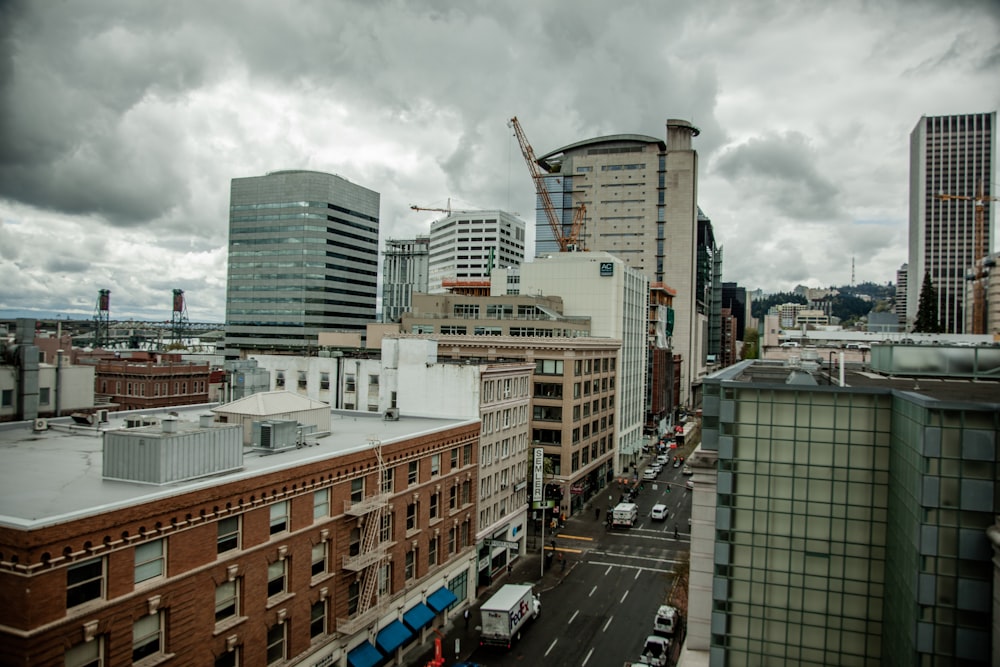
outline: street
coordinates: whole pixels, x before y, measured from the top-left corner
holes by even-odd
[[[566,667],[615,666],[637,659],[647,636],[651,634],[655,610],[665,602],[672,580],[672,570],[680,553],[688,551],[691,492],[686,489],[682,468],[668,464],[655,480],[647,480],[635,501],[639,506],[639,519],[632,529],[609,530],[604,523],[610,496],[616,504],[621,491],[617,482],[593,499],[589,507],[568,520],[553,538],[546,534],[546,547],[554,539],[557,554],[562,553],[565,565],[555,558],[551,570],[539,581],[539,557],[525,557],[506,582],[532,582],[541,596],[541,616],[523,629],[521,641],[509,651],[477,646],[466,659],[486,666],[507,667],[526,664],[541,664]],[[651,521],[650,508],[658,502],[667,505],[670,513],[665,521]],[[476,642],[475,628],[471,628],[464,640],[470,650]],[[479,624],[478,607],[472,608],[473,625]],[[599,519],[594,517],[597,506],[601,509]]]

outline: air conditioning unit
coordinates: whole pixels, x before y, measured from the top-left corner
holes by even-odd
[[[384,417],[384,421],[399,421],[399,409],[396,407],[391,407],[385,410]]]
[[[46,419],[42,418],[35,418],[33,425],[33,430],[37,432],[38,431],[43,431],[48,429],[48,423]]]

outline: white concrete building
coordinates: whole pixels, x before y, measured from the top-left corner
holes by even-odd
[[[442,282],[447,279],[464,280],[488,278],[492,268],[518,266],[524,261],[526,235],[524,222],[512,214],[501,210],[457,211],[432,223],[430,233],[428,293],[438,293],[443,291]]]
[[[541,294],[562,296],[565,315],[589,315],[591,319],[591,336],[620,339],[622,343],[617,370],[617,391],[615,396],[616,450],[615,472],[620,473],[633,463],[641,450],[645,412],[646,365],[649,285],[649,277],[610,253],[601,252],[559,253],[524,264],[521,269],[521,294]]]

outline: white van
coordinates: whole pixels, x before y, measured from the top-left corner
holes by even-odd
[[[630,528],[636,523],[638,516],[638,506],[633,503],[619,503],[612,511],[612,517],[611,526],[617,528]]]
[[[668,517],[668,507],[664,504],[656,504],[651,508],[650,518],[655,521],[665,521]]]
[[[655,634],[662,636],[671,637],[675,634],[678,622],[678,609],[669,605],[661,605],[658,609],[655,617],[653,630]]]

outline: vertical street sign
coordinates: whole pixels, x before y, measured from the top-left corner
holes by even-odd
[[[534,449],[533,468],[533,490],[532,499],[536,502],[541,502],[543,499],[543,476],[544,472],[543,457],[544,448],[538,447]]]

